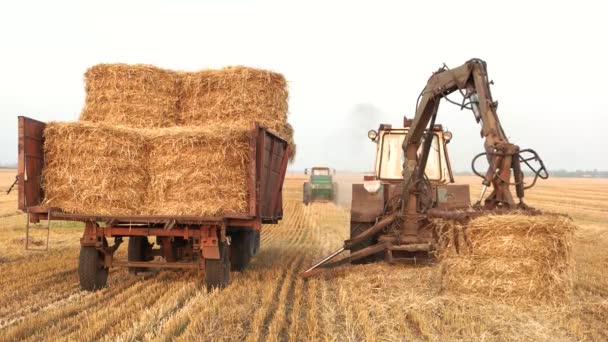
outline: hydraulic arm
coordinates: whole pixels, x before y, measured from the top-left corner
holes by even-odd
[[[485,152],[479,155],[487,156],[489,167],[485,174],[481,175],[475,170],[476,174],[482,176],[483,190],[476,206],[481,207],[487,188],[492,185],[492,192],[484,201],[483,208],[489,210],[500,208],[509,209],[521,208],[525,210],[523,173],[521,169],[521,161],[525,162],[535,173],[534,183],[538,177],[544,178],[548,176],[543,164],[535,151],[528,149],[524,151],[532,155],[526,159],[521,156],[519,146],[509,143],[496,112],[498,104],[492,99],[487,72],[486,63],[479,59],[472,59],[460,66],[451,70],[444,66],[432,75],[419,97],[415,115],[409,132],[403,143],[404,157],[403,171],[404,181],[403,203],[404,225],[403,229],[404,243],[417,243],[420,214],[419,196],[425,187],[419,185],[424,182],[424,171],[429,151],[430,144],[423,145],[422,153],[419,158],[417,152],[423,140],[425,129],[433,126],[438,111],[440,100],[444,98],[450,101],[446,96],[458,90],[463,96],[461,107],[471,109],[477,122],[481,124],[481,137],[485,139],[484,144]],[[509,190],[509,185],[515,185],[518,202],[516,205]],[[538,161],[541,166],[537,171],[528,164],[532,159]],[[513,173],[513,183],[510,182]]]

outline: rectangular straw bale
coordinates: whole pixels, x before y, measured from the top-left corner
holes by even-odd
[[[572,236],[576,227],[570,219],[562,216],[545,214],[537,216],[514,215],[489,215],[474,219],[465,226],[451,225],[443,225],[440,242],[442,259],[440,269],[442,290],[454,293],[480,295],[510,301],[523,301],[530,300],[553,301],[561,299],[571,291],[572,284],[571,273],[572,262],[570,253]],[[455,253],[453,241],[459,240],[460,254]],[[441,250],[447,248],[453,249],[450,251]]]
[[[108,125],[81,122],[69,123],[50,122],[44,131],[45,139],[45,164],[43,170],[43,183],[46,197],[43,204],[50,207],[57,207],[71,213],[94,214],[130,215],[138,214],[142,206],[148,182],[148,178],[146,170],[147,152],[145,137],[130,129],[113,127]]]
[[[85,72],[86,94],[85,104],[79,120],[122,125],[141,128],[169,127],[177,125],[178,117],[179,83],[180,79],[178,73],[148,65],[106,64],[100,64],[92,67]]]
[[[180,111],[181,125],[205,126],[228,121],[248,128],[252,121],[257,121],[271,129],[278,130],[287,123],[288,99],[287,83],[283,75],[270,71],[240,66],[228,67],[218,70],[204,70],[197,72],[182,73]]]
[[[146,211],[151,214],[166,215],[189,215],[216,216],[226,212],[248,212],[248,183],[250,159],[249,150],[249,130],[238,126],[223,125],[204,127],[180,127],[163,129],[150,132],[150,141],[149,169],[151,179],[146,204]]]

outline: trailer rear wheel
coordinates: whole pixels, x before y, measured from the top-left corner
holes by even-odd
[[[225,242],[220,242],[219,251],[220,249],[220,259],[205,259],[205,284],[208,290],[215,288],[223,288],[228,285],[230,278],[230,260],[228,246]]]
[[[81,290],[94,291],[106,286],[109,270],[109,269],[103,266],[103,255],[95,247],[85,246],[81,246],[79,258],[79,266],[78,271]]]
[[[231,266],[232,270],[243,272],[250,262],[251,258],[255,253],[255,238],[253,230],[243,230],[237,232],[231,236],[231,243],[230,247],[231,253]]]
[[[369,223],[351,222],[350,231],[350,237],[351,239],[355,237],[363,232],[373,226],[373,224]],[[364,264],[373,262],[382,258],[382,253],[375,253],[377,254],[370,255],[350,262],[353,264]],[[375,244],[377,241],[372,238],[365,240],[356,245],[351,249],[351,253],[352,253]]]
[[[257,255],[259,253],[260,247],[260,240],[261,240],[260,236],[260,232],[259,230],[255,230],[254,233],[254,249],[253,256]]]
[[[136,261],[135,262],[149,261],[149,253],[151,246],[146,236],[130,236],[128,244],[128,262]],[[140,267],[129,267],[129,272],[135,274],[139,272],[143,272],[147,269]]]

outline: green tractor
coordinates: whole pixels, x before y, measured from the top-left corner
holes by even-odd
[[[332,179],[332,172],[335,176],[335,168],[333,172],[327,167],[312,167],[310,174],[310,179],[303,184],[303,203],[307,205],[312,202],[327,202],[335,200],[337,192],[337,183],[334,183]],[[308,169],[306,169],[304,174],[308,175]]]

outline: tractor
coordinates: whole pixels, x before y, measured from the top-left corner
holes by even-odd
[[[303,184],[303,203],[306,205],[313,202],[329,202],[335,200],[337,192],[337,183],[333,183],[332,174],[335,175],[335,169],[333,170],[327,167],[313,167],[310,172],[310,176],[309,180]],[[308,169],[305,170],[305,175],[308,175]]]

